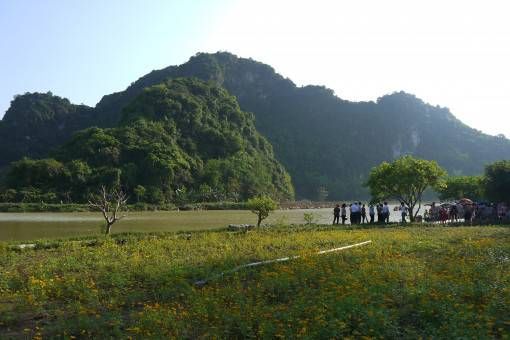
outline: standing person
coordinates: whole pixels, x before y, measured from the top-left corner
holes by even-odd
[[[360,200],[358,203],[358,209],[357,220],[358,224],[361,224],[362,222],[362,204]]]
[[[347,204],[343,203],[341,209],[342,225],[345,225],[346,219],[347,221],[347,216],[346,205]]]
[[[350,218],[351,222],[352,225],[357,224],[357,216],[359,211],[359,207],[357,203],[358,202],[353,202],[355,203],[352,203],[350,208],[351,214]]]
[[[405,224],[406,222],[407,211],[407,207],[404,205],[404,201],[403,203],[402,201],[399,209],[401,213],[402,223]]]
[[[361,213],[362,223],[368,223],[367,215],[366,212],[366,208],[365,204],[363,204],[361,209]]]
[[[354,220],[353,215],[354,217],[353,210],[353,204],[351,204],[353,203],[349,204],[349,219],[352,225],[353,223],[354,225]]]
[[[376,208],[377,210],[377,221],[378,223],[382,223],[383,222],[382,219],[382,204],[378,203]]]
[[[370,224],[373,224],[374,223],[375,209],[373,204],[371,204],[370,203],[369,208]]]
[[[382,208],[383,222],[385,223],[389,223],[389,219],[390,213],[389,207],[387,203],[388,202],[384,202],[384,204]]]
[[[334,216],[333,224],[339,224],[340,214],[340,206],[337,204],[335,207],[333,212]]]
[[[457,222],[458,218],[458,210],[456,205],[454,204],[453,204],[450,209],[450,215],[451,223],[456,222]]]
[[[474,209],[473,205],[469,204],[466,204],[464,207],[464,217],[465,223],[470,223],[471,225],[472,221],[473,213],[475,209]]]
[[[340,205],[338,204],[336,204],[333,210],[333,214],[334,218],[333,220],[333,224],[339,224],[340,212]]]

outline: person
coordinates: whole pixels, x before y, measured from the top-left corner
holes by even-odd
[[[432,202],[431,207],[429,212],[430,212],[429,216],[430,216],[431,221],[434,222],[438,220],[436,209],[436,203],[434,202]]]
[[[378,223],[382,223],[383,222],[382,219],[382,204],[378,203],[376,208],[377,210],[377,221]]]
[[[364,223],[368,223],[367,215],[366,212],[366,208],[365,204],[363,204],[361,210],[361,215],[362,221],[360,222]]]
[[[359,207],[357,202],[354,202],[351,206],[351,224],[358,224],[358,217],[360,214],[360,207]]]
[[[407,207],[405,205],[402,201],[399,209],[401,213],[402,223],[405,224],[406,222],[407,211]]]
[[[429,212],[427,209],[425,209],[424,214],[424,218],[425,222],[429,222],[430,221]]]
[[[346,205],[347,204],[343,203],[341,209],[341,215],[342,221],[342,225],[345,225],[346,219],[347,221],[347,216]]]
[[[464,207],[464,217],[465,223],[472,223],[472,220],[474,208],[471,204],[466,204]]]
[[[451,223],[456,222],[457,222],[458,216],[458,210],[456,205],[455,204],[451,206],[450,211],[450,217]]]
[[[371,204],[370,203],[369,208],[370,224],[373,224],[374,223],[375,209],[373,204]]]
[[[389,223],[390,212],[389,207],[387,203],[388,202],[384,202],[384,204],[382,208],[383,222],[385,223]]]
[[[333,224],[339,224],[340,212],[341,208],[340,210],[340,207],[338,203],[335,207],[333,212],[334,216]]]
[[[441,223],[442,224],[446,224],[449,215],[447,209],[443,206],[441,206],[439,212],[439,216]]]

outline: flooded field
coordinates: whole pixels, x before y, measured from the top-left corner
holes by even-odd
[[[90,235],[99,233],[103,221],[100,213],[79,212],[75,213],[0,213],[0,241],[17,240],[29,240],[33,239]],[[177,211],[145,212],[129,212],[125,218],[113,226],[113,233],[126,232],[173,231],[198,230],[224,228],[229,224],[242,223],[252,224],[256,223],[255,215],[248,211],[234,210],[206,210],[202,211]],[[321,209],[293,209],[276,211],[268,218],[267,223],[281,223],[285,224],[298,223],[304,223],[304,213],[314,213],[317,223],[326,224],[332,222],[332,209],[328,208]],[[392,207],[391,221],[398,221],[400,217],[398,212],[394,212]]]

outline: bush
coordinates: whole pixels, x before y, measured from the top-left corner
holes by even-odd
[[[269,216],[270,212],[274,211],[277,207],[277,203],[270,197],[266,195],[262,195],[249,199],[247,203],[247,208],[251,210],[255,214],[256,214],[258,219],[257,222],[257,226],[260,227],[261,222]]]

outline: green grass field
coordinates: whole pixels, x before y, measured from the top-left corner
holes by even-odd
[[[210,338],[296,338],[364,337],[369,338],[508,338],[510,334],[510,227],[424,227],[336,230],[330,227],[279,227],[245,233],[231,233],[224,231],[158,234],[120,234],[108,239],[98,237],[92,242],[67,240],[44,244],[34,250],[14,251],[5,246],[0,248],[0,337],[5,338]],[[299,259],[242,270],[213,280],[203,287],[195,287],[194,282],[250,262],[281,257],[289,255],[303,255]],[[336,253],[315,256],[316,251],[338,247],[372,239],[369,245]]]

